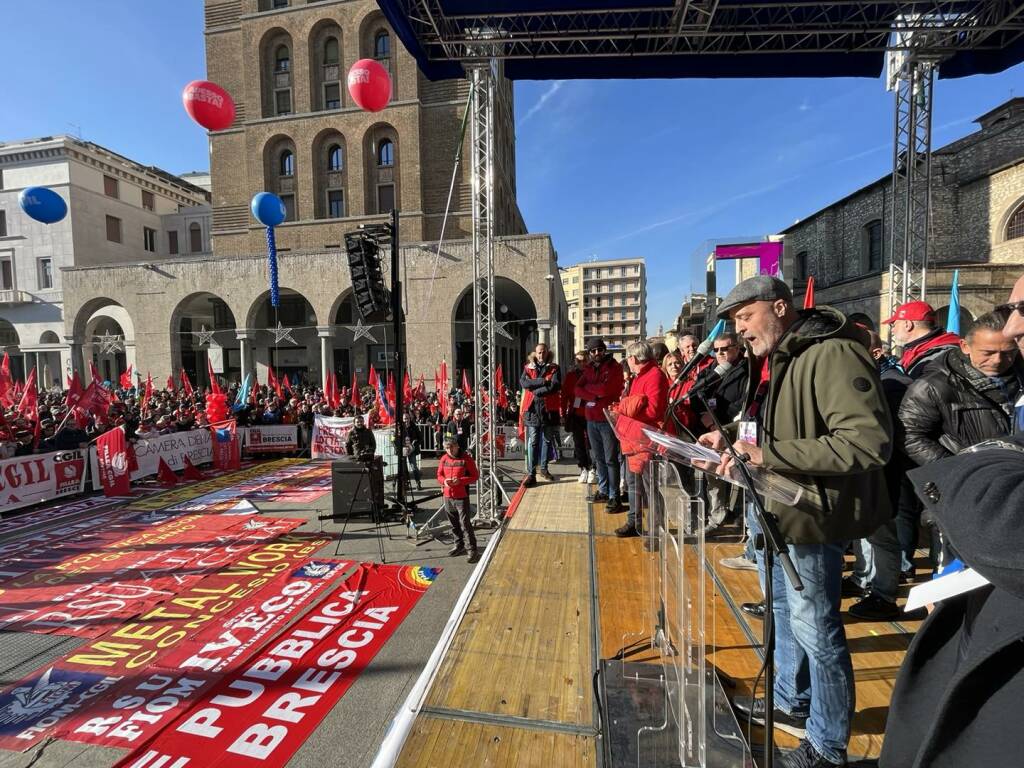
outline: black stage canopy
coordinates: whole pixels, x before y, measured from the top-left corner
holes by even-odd
[[[436,80],[464,77],[464,64],[495,58],[503,60],[505,77],[526,80],[637,78],[801,77],[879,77],[884,66],[886,50],[894,45],[894,33],[912,33],[907,44],[941,62],[940,76],[949,78],[1000,72],[1024,60],[1024,0],[834,0],[830,3],[783,0],[377,0],[385,16],[428,78]],[[483,39],[499,43],[498,47],[480,47]]]

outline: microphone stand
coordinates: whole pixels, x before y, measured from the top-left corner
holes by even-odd
[[[732,443],[726,440],[726,452],[734,459],[734,465],[738,468],[742,484],[754,506],[755,514],[762,532],[765,570],[765,611],[762,640],[764,649],[765,691],[764,757],[762,762],[763,768],[772,768],[774,760],[774,683],[775,667],[774,663],[773,588],[773,578],[775,559],[779,561],[793,589],[799,592],[805,588],[794,566],[784,539],[778,527],[775,516],[768,513],[760,496],[756,491],[754,481],[746,462],[750,456],[738,453]],[[697,392],[696,396],[711,416],[717,431],[724,436],[724,429],[703,395]],[[756,691],[752,691],[751,704],[752,710]]]

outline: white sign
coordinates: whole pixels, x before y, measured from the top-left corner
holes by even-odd
[[[351,417],[329,417],[317,414],[315,417],[311,445],[311,458],[338,458],[346,456],[346,442],[355,420]]]
[[[224,365],[224,351],[222,347],[212,342],[208,349],[208,353],[210,364],[214,372],[221,375],[225,372]]]
[[[212,446],[210,430],[200,429],[134,440],[134,446],[139,468],[131,473],[131,481],[157,474],[161,457],[173,470],[182,470],[184,466],[184,456],[187,455],[194,466],[212,462]],[[101,489],[95,446],[91,446],[90,453],[93,489]]]
[[[85,452],[77,449],[25,456],[0,461],[0,511],[7,511],[81,493],[85,490]]]
[[[243,446],[248,453],[290,452],[298,450],[298,425],[262,425],[238,430],[243,434]]]

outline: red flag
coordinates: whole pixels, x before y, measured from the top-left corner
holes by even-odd
[[[235,420],[231,420],[212,425],[213,459],[215,468],[225,470],[231,470],[240,468],[240,453]]]
[[[341,403],[341,397],[336,372],[332,371],[329,374],[328,388],[329,387],[326,397],[331,408],[338,408]]]
[[[166,389],[171,392],[174,392],[176,388],[175,387],[173,375],[168,375],[166,382]]]
[[[0,406],[6,407],[10,407],[14,405],[14,398],[15,386],[10,371],[10,366],[9,355],[5,350],[0,367]]]
[[[426,398],[426,387],[425,383],[424,374],[421,373],[418,380],[416,391],[415,395],[421,398]]]
[[[65,404],[70,408],[75,406],[81,399],[83,392],[81,382],[76,370],[72,375],[65,397]]]
[[[396,397],[396,382],[390,369],[387,373],[387,379],[385,393],[388,403],[391,407],[393,411],[397,402]]]
[[[283,389],[286,389],[290,395],[294,395],[294,391],[287,375],[283,375],[280,382]]]
[[[140,409],[145,408],[153,394],[153,384],[151,374],[147,374],[147,379],[143,396],[140,405]]]
[[[132,379],[132,365],[129,365],[126,371],[121,374],[119,380],[120,385],[123,389],[127,389],[131,388],[132,384],[131,377]]]
[[[170,487],[176,485],[178,482],[178,478],[174,471],[161,456],[159,461],[157,477],[159,482],[163,485]]]
[[[101,482],[105,496],[130,496],[130,484],[129,459],[124,429],[120,427],[115,427],[102,435],[96,440],[97,452],[97,463]]]
[[[805,291],[803,309],[813,309],[815,306],[815,298],[814,291],[815,283],[813,275],[808,277]]]
[[[190,397],[195,393],[187,373],[184,368],[180,372],[180,377],[181,383],[186,395]]]
[[[210,381],[211,391],[214,394],[221,394],[221,389],[216,375],[213,370],[210,358],[207,358],[208,368],[208,372]]]
[[[504,381],[502,365],[499,363],[495,371],[495,382],[496,404],[503,409],[508,407],[508,399]]]
[[[102,383],[103,380],[94,362],[90,360],[90,373],[92,380],[98,383]]]
[[[36,369],[34,366],[26,382],[24,391],[17,407],[22,416],[28,420],[34,422],[34,446],[38,445],[40,437],[40,428],[38,412],[38,395],[36,387]]]
[[[440,378],[441,388],[438,393],[439,406],[441,411],[442,416],[445,420],[449,418],[449,411],[448,394],[450,386],[448,379],[448,371],[446,361],[442,360],[440,368]]]
[[[358,384],[356,374],[353,372],[352,376],[350,393],[349,394],[349,402],[354,407],[358,407],[360,404],[360,400]]]
[[[268,369],[268,385],[272,388],[279,399],[283,400],[284,398],[280,382],[275,374],[275,373],[271,365]]]
[[[463,367],[462,374],[462,390],[465,395],[467,399],[472,398],[472,390],[469,384],[468,379],[467,370]]]
[[[93,414],[102,416],[106,416],[112,400],[111,394],[107,389],[94,380],[85,390],[81,396],[77,404],[77,408],[88,414]]]
[[[203,480],[207,478],[192,462],[188,454],[183,454],[184,465],[183,474],[183,479],[194,480]]]
[[[413,392],[408,371],[405,371],[403,379],[403,399],[406,404],[412,403],[413,398]]]

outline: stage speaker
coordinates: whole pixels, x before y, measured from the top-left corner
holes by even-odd
[[[379,246],[376,241],[363,232],[355,232],[345,234],[346,249],[355,305],[361,317],[365,320],[381,320],[389,311],[390,295],[384,285]]]
[[[332,465],[332,516],[334,520],[342,520],[352,516],[368,516],[375,521],[381,518],[384,508],[383,459],[375,456],[372,462],[364,463],[349,459],[335,461]]]

